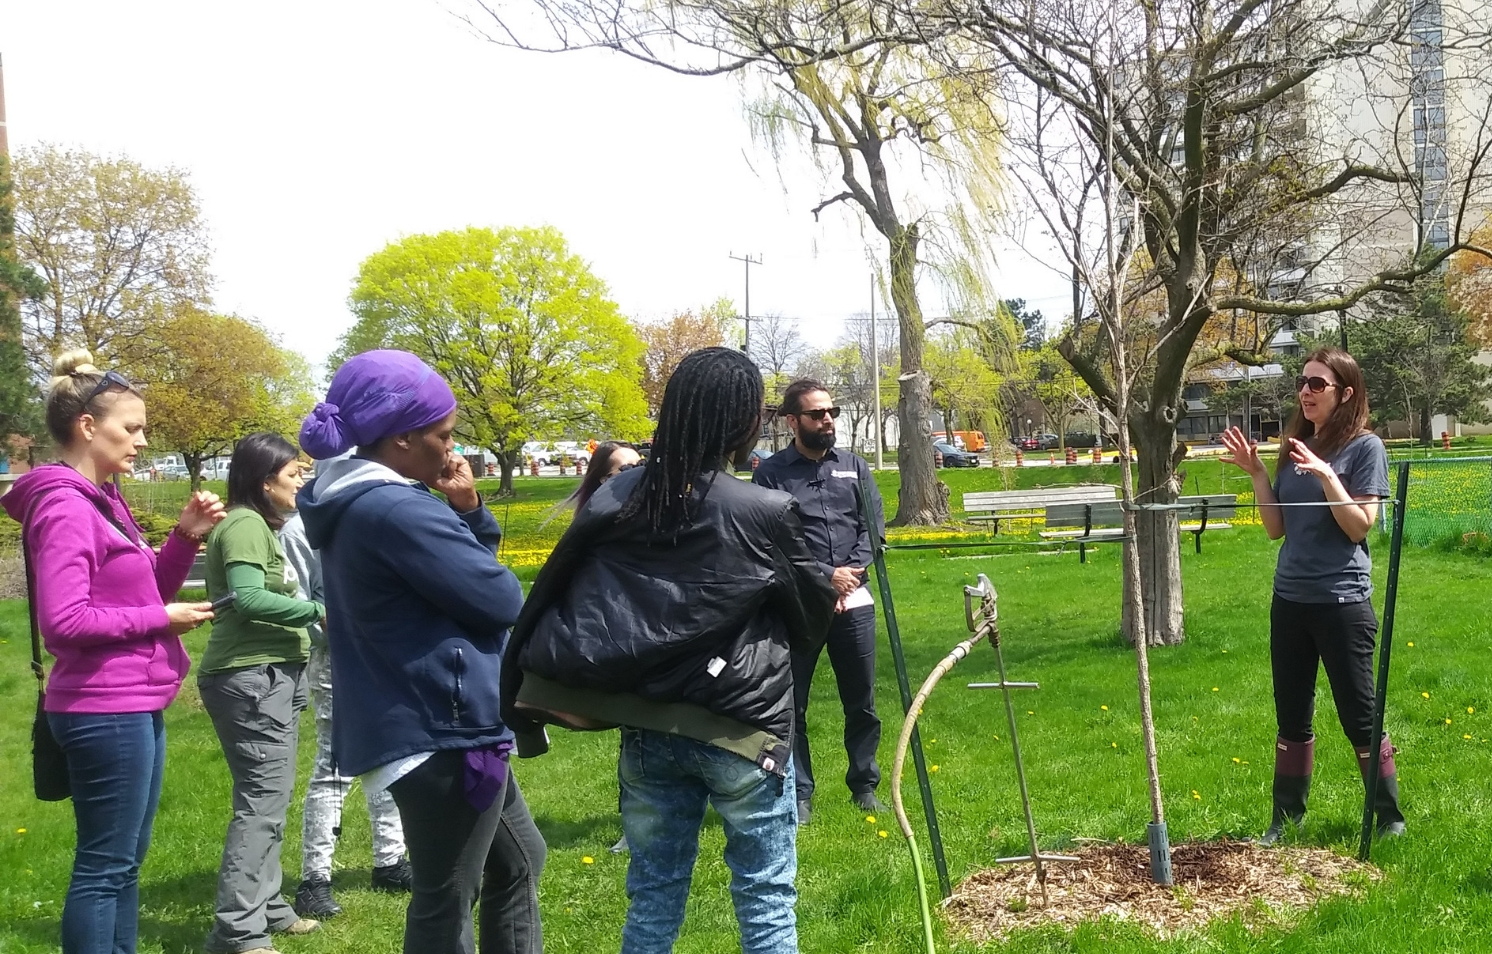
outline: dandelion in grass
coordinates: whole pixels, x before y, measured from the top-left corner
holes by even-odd
[[[883,839],[888,837],[888,832],[885,830],[878,830],[878,837],[883,838]]]
[[[23,834],[27,833],[27,829],[23,827],[21,828],[17,828],[16,831],[17,834]]]
[[[1192,790],[1192,796],[1194,800],[1200,800],[1201,798],[1200,792],[1196,790]]]
[[[874,824],[876,821],[875,815],[866,815],[865,821],[870,824]]]
[[[934,764],[929,767],[929,772],[935,773],[939,771],[940,767],[938,764]]]
[[[1115,742],[1111,742],[1111,748],[1117,749],[1117,743]]]
[[[1468,706],[1466,710],[1468,714],[1471,714],[1475,712],[1475,711],[1474,707]]]
[[[1427,700],[1430,699],[1430,694],[1427,692],[1421,692],[1422,698],[1423,698]]]
[[[1034,715],[1034,710],[1028,710],[1027,713],[1029,715]]]
[[[1218,687],[1214,686],[1211,691],[1216,692],[1220,691]]]
[[[1242,764],[1241,759],[1237,757],[1233,757],[1231,761],[1235,764]]]
[[[594,858],[590,856],[583,856],[581,860],[583,864],[589,865],[594,864]]]
[[[1464,734],[1463,739],[1467,740],[1471,740],[1472,736],[1468,734]]]
[[[1412,641],[1410,641],[1406,644],[1409,648],[1413,648],[1416,644]]]
[[[1448,718],[1444,718],[1444,723],[1445,725],[1449,725],[1453,724],[1452,719]]]
[[[1108,711],[1109,707],[1106,705],[1101,705],[1101,711]]]

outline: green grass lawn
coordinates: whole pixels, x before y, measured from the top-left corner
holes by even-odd
[[[1388,721],[1396,742],[1409,836],[1374,850],[1385,876],[1359,897],[1331,899],[1291,924],[1254,935],[1232,922],[1165,941],[1116,922],[1023,933],[1000,949],[1017,952],[1492,951],[1492,825],[1487,825],[1492,728],[1488,601],[1492,564],[1478,557],[1413,547],[1405,551]],[[1040,681],[1041,690],[1019,696],[1022,739],[1042,846],[1057,849],[1076,837],[1143,840],[1148,808],[1132,653],[1118,638],[1119,548],[1101,544],[1080,567],[1075,553],[893,552],[890,569],[914,686],[964,634],[961,586],[984,571],[1000,590],[1001,625],[1011,678]],[[1201,555],[1183,547],[1188,642],[1151,654],[1161,768],[1172,841],[1255,835],[1267,823],[1274,732],[1267,658],[1267,609],[1275,549],[1256,528],[1209,533]],[[917,952],[922,949],[910,860],[890,816],[870,823],[848,803],[837,699],[831,678],[815,683],[811,715],[820,788],[813,823],[800,834],[799,923],[803,950],[814,952]],[[614,735],[557,732],[552,753],[516,768],[551,852],[541,888],[547,948],[558,953],[617,950],[625,906],[625,858],[605,850],[617,837]],[[191,679],[167,715],[170,747],[165,789],[142,885],[141,951],[196,952],[209,928],[216,867],[228,816],[229,778]],[[54,951],[73,838],[70,805],[39,803],[30,796],[28,734],[33,701],[23,603],[0,601],[0,751],[7,767],[0,793],[0,953]],[[954,880],[1023,849],[1024,831],[999,696],[961,687],[994,676],[994,656],[982,646],[932,696],[921,723]],[[346,913],[313,937],[277,941],[286,952],[380,952],[400,949],[403,903],[367,890],[370,834],[359,796],[349,807],[335,881]],[[1362,788],[1350,747],[1341,734],[1322,679],[1316,780],[1303,841],[1349,854],[1356,850]],[[680,950],[700,954],[738,950],[718,820],[707,822]],[[574,481],[523,480],[507,517],[513,553],[542,550],[568,518],[537,526]],[[886,722],[881,758],[886,772],[900,719],[895,680],[883,633],[878,698]],[[997,487],[1003,475],[990,471],[945,472],[955,493]],[[299,792],[286,827],[287,884],[292,889],[299,865]],[[1188,463],[1203,492],[1217,491],[1221,473]],[[939,932],[946,950],[975,949]],[[311,745],[303,739],[301,777],[310,769]],[[1386,546],[1377,546],[1379,584],[1386,569]],[[200,631],[188,640],[195,656],[206,642]],[[916,806],[915,779],[907,779],[907,799]]]

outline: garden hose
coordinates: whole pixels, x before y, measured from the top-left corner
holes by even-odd
[[[927,954],[936,954],[932,918],[923,866],[912,828],[905,811],[901,790],[901,783],[908,747],[923,705],[939,681],[970,653],[973,647],[985,637],[987,630],[981,626],[971,637],[959,643],[934,669],[924,682],[912,701],[898,739],[892,766],[892,805],[899,827],[909,847],[918,890],[918,898]]]

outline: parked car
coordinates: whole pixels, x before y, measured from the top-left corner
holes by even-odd
[[[1057,448],[1061,442],[1057,435],[1049,433],[1041,433],[1012,439],[1012,444],[1023,451],[1048,450]]]
[[[935,452],[935,462],[937,466],[952,467],[978,467],[980,462],[977,454],[961,450],[945,441],[937,441],[933,444]]]
[[[1067,433],[1064,438],[1065,446],[1080,449],[1089,449],[1098,446],[1098,438],[1095,434],[1084,431],[1073,431]]]

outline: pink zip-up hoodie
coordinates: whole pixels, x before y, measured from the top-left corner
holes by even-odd
[[[56,712],[89,713],[129,713],[162,710],[174,699],[191,663],[180,638],[170,631],[164,603],[174,600],[192,565],[197,548],[173,533],[158,555],[147,545],[128,507],[112,484],[99,487],[65,464],[49,464],[20,476],[0,504],[12,518],[29,523],[24,531],[36,575],[38,619],[46,650],[56,659],[47,684],[46,710]],[[124,533],[105,518],[99,503],[114,514]]]

